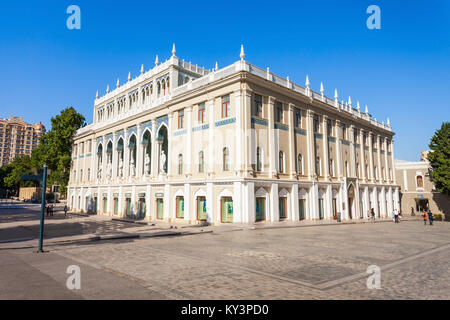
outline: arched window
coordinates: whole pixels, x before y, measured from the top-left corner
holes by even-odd
[[[166,81],[167,93],[170,93],[170,78],[168,77],[167,76]]]
[[[200,173],[204,172],[204,155],[203,151],[200,151],[199,154],[199,171]]]
[[[157,97],[159,97],[161,93],[161,86],[160,82],[157,82]]]
[[[261,149],[258,147],[257,146],[256,153],[256,171],[261,171],[261,166],[262,168],[261,161]]]
[[[423,188],[423,177],[421,176],[417,176],[416,179],[417,184],[417,188]]]
[[[183,158],[182,154],[179,154],[178,157],[178,174],[183,174]]]
[[[279,154],[279,172],[282,173],[284,172],[284,155],[282,151],[280,151]]]
[[[165,80],[162,80],[161,85],[162,87],[163,97],[166,93],[166,89]]]
[[[225,147],[223,150],[223,171],[228,171],[229,169],[229,152],[228,148]]]
[[[297,168],[298,174],[303,175],[303,166],[302,155],[300,154],[298,154],[297,159]]]

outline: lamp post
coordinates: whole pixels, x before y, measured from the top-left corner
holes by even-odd
[[[47,169],[47,165],[45,164],[44,163],[43,172],[41,183],[42,188],[41,205],[40,226],[39,239],[39,243],[38,252],[43,252],[43,244],[44,224],[44,219],[45,203],[46,185]]]

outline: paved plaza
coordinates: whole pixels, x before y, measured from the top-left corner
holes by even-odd
[[[1,299],[21,298],[70,299],[450,299],[450,293],[450,222],[437,222],[432,226],[425,226],[418,220],[395,224],[391,222],[289,227],[282,226],[268,229],[213,229],[208,233],[202,233],[146,238],[47,245],[45,254],[37,254],[33,248],[15,249],[0,248],[0,275]],[[67,266],[75,264],[81,267],[81,290],[66,290]],[[373,264],[381,268],[381,289],[368,289],[366,283],[368,276],[366,269]]]

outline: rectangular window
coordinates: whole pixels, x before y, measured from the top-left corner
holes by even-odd
[[[283,106],[281,102],[276,101],[275,104],[275,121],[278,122],[282,123],[283,121]]]
[[[199,196],[197,199],[197,220],[202,221],[206,221],[206,212],[207,214],[206,205],[206,197],[202,196]]]
[[[323,219],[324,217],[324,211],[323,213],[324,208],[323,204],[324,200],[323,199],[319,199],[319,219]]]
[[[279,200],[279,219],[285,219],[287,216],[287,198],[285,197],[280,197]]]
[[[222,97],[222,118],[226,118],[230,116],[230,96],[228,95]]]
[[[318,115],[314,115],[313,118],[313,127],[314,133],[319,133],[320,131],[320,126],[319,117]]]
[[[156,199],[157,211],[157,219],[163,219],[163,215],[164,209],[163,199],[162,198],[158,198]]]
[[[297,128],[301,128],[302,126],[302,114],[300,109],[296,109],[295,112],[295,125]]]
[[[341,125],[342,135],[342,139],[345,140],[346,140],[347,136],[347,128],[345,124],[343,124]]]
[[[299,199],[299,220],[304,220],[305,218],[305,208],[306,208],[305,204],[306,200],[304,199]]]
[[[203,103],[199,105],[198,114],[198,123],[204,123],[205,121],[205,103]]]
[[[107,197],[103,197],[103,213],[107,213]]]
[[[177,196],[176,199],[176,217],[179,218],[184,218],[184,197],[181,196]]]
[[[126,198],[125,203],[126,204],[125,211],[125,215],[127,216],[131,216],[131,198]]]
[[[221,219],[223,223],[229,223],[233,222],[233,201],[231,197],[222,197],[221,200]]]
[[[117,215],[118,213],[118,199],[116,196],[114,199],[114,215]]]
[[[333,127],[332,122],[329,118],[327,121],[327,136],[329,137],[333,137]]]
[[[257,196],[255,206],[256,204],[256,221],[261,221],[265,220],[265,197],[258,197]]]
[[[255,108],[254,111],[254,115],[261,118],[263,117],[262,99],[262,96],[260,95],[255,94],[254,99]]]
[[[180,110],[179,112],[178,110],[178,129],[182,129],[184,126],[184,110]]]

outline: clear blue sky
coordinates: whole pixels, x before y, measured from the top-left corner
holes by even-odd
[[[369,111],[380,121],[389,117],[396,135],[395,154],[397,159],[418,160],[420,151],[426,149],[430,138],[443,121],[450,121],[450,1],[371,1],[260,1],[256,2],[234,1],[177,2],[173,1],[14,1],[2,3],[0,11],[0,67],[1,73],[0,98],[0,118],[23,115],[25,121],[42,122],[49,128],[50,118],[66,106],[73,106],[86,117],[88,122],[92,122],[92,108],[96,91],[105,92],[107,84],[114,89],[118,76],[123,83],[130,70],[133,76],[138,75],[142,62],[146,70],[153,65],[157,53],[162,61],[171,56],[172,43],[176,42],[177,56],[210,69],[218,61],[220,68],[239,59],[240,43],[245,45],[246,60],[263,68],[269,67],[276,74],[289,77],[292,81],[303,84],[308,73],[313,89],[319,90],[320,81],[324,82],[326,94],[332,98],[336,86],[341,99],[352,97],[352,101],[368,105]],[[366,26],[366,7],[376,3],[381,9],[381,30],[369,30]],[[76,3],[81,9],[81,30],[66,29],[67,7]]]

